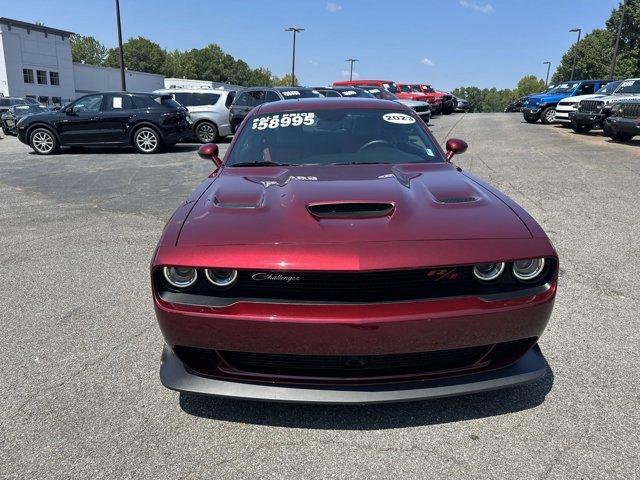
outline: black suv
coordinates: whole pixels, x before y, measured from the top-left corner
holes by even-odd
[[[367,92],[364,88],[349,86],[336,86],[334,87],[315,87],[314,89],[326,97],[330,97],[367,98],[376,98],[371,93]]]
[[[173,99],[170,95],[121,92],[106,92],[83,96],[58,111],[31,115],[23,118],[17,124],[18,137],[21,142],[28,144],[39,154],[53,154],[62,146],[134,146],[140,153],[155,153],[163,146],[171,146],[191,135],[191,124],[187,110]]]
[[[235,98],[230,108],[229,116],[232,132],[235,132],[244,119],[251,110],[261,104],[283,100],[296,100],[302,98],[324,97],[318,91],[310,88],[298,87],[250,87],[238,93]]]
[[[4,113],[4,112],[8,111],[11,106],[28,104],[31,105],[39,105],[38,101],[32,98],[14,97],[0,97],[0,114]]]

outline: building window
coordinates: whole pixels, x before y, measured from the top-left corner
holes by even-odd
[[[52,104],[60,106],[62,104],[61,97],[52,97]]]
[[[39,95],[38,100],[41,104],[46,105],[49,103],[49,97],[47,96],[40,96]]]
[[[23,69],[23,77],[24,83],[34,83],[34,79],[33,70],[29,69]]]
[[[50,84],[53,85],[58,86],[60,85],[59,80],[59,73],[54,71],[50,71],[52,72],[49,72],[50,80]]]
[[[40,84],[47,84],[47,72],[42,70],[37,70],[37,83]]]

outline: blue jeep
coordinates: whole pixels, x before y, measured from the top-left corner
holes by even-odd
[[[540,119],[542,123],[547,124],[555,123],[556,106],[562,99],[575,96],[592,94],[602,86],[611,81],[609,80],[577,80],[564,82],[547,92],[528,96],[521,110],[524,116],[525,121],[529,123],[535,123]]]

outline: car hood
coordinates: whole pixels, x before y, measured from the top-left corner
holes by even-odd
[[[420,101],[405,99],[398,99],[396,101],[407,106],[412,108],[415,107],[427,105],[429,103]]]
[[[578,102],[584,100],[599,98],[604,96],[606,95],[600,94],[590,94],[586,95],[583,95],[567,97],[563,99],[563,101],[568,102]]]
[[[526,98],[528,102],[556,102],[568,97],[571,95],[571,91],[566,93],[550,94],[544,94],[530,95]]]
[[[450,163],[425,164],[408,165],[357,165],[335,166],[223,168],[216,179],[195,204],[182,227],[177,245],[184,246],[293,243],[302,244],[391,241],[488,239],[529,239],[531,234],[521,219],[498,197],[461,173]],[[335,218],[329,213],[310,213],[309,209],[321,208],[328,204],[341,204],[354,213],[349,218]],[[352,205],[365,203],[391,206],[391,211],[362,215],[368,208],[352,210]]]
[[[597,100],[603,101],[607,104],[617,103],[620,102],[632,100],[640,100],[640,94],[615,94],[607,96],[600,96]]]

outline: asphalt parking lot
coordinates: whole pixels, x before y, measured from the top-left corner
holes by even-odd
[[[507,192],[530,212],[548,232],[561,257],[561,277],[554,315],[540,344],[550,366],[547,377],[525,387],[458,398],[403,404],[367,406],[323,406],[256,403],[181,395],[161,387],[158,376],[162,339],[153,315],[148,276],[148,263],[167,217],[212,168],[196,156],[197,144],[180,145],[167,152],[145,157],[130,150],[73,150],[49,157],[37,156],[11,136],[0,141],[0,307],[3,347],[0,369],[0,476],[8,478],[132,478],[296,478],[639,478],[640,322],[640,140],[618,145],[597,134],[579,136],[561,127],[525,124],[519,114],[458,114],[434,118],[432,129],[440,141],[452,136],[467,139],[471,148],[455,162]]]

